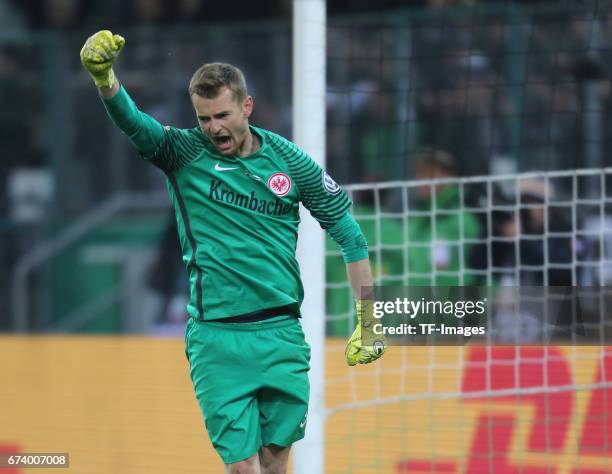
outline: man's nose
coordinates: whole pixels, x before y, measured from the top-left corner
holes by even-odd
[[[218,133],[221,129],[219,122],[215,121],[216,120],[211,120],[210,125],[210,133],[214,135]]]

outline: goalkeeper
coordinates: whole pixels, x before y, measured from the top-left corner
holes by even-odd
[[[307,155],[286,138],[248,124],[254,104],[247,92],[242,72],[231,64],[215,63],[202,65],[193,75],[188,90],[199,126],[185,130],[163,125],[138,109],[111,69],[126,41],[106,30],[89,37],[81,51],[81,62],[94,80],[110,119],[127,135],[142,157],[165,172],[168,191],[175,210],[180,240],[190,284],[189,318],[185,338],[190,374],[211,441],[230,472],[285,472],[291,444],[304,436],[309,394],[308,373],[310,354],[299,320],[303,288],[295,255],[300,201],[341,247],[352,289],[360,307],[361,289],[372,285],[367,246],[363,233],[348,212],[351,202],[343,190]],[[345,350],[348,365],[371,362],[383,354],[384,344],[362,344],[359,323]]]

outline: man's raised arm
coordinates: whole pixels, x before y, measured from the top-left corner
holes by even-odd
[[[111,119],[130,139],[139,152],[146,157],[152,156],[158,148],[164,137],[164,130],[161,124],[148,115],[140,111],[124,89],[119,84],[112,67],[126,42],[124,38],[107,30],[102,30],[89,37],[80,51],[81,62],[97,86],[105,107]]]

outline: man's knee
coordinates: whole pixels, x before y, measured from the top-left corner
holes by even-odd
[[[279,460],[272,460],[265,464],[263,462],[261,465],[261,474],[287,474],[287,463]]]
[[[262,474],[286,474],[290,449],[290,447],[283,447],[271,445],[269,446],[262,447],[259,454]]]
[[[259,455],[255,454],[246,460],[226,465],[226,474],[261,474],[260,464],[259,459]]]

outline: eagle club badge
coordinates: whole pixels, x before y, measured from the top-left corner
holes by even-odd
[[[322,177],[323,181],[323,186],[324,188],[329,194],[334,195],[340,193],[341,189],[340,187],[327,172],[324,172]]]
[[[281,197],[286,195],[290,192],[292,185],[291,178],[290,180],[289,176],[283,173],[276,173],[269,177],[268,186],[277,196]]]

